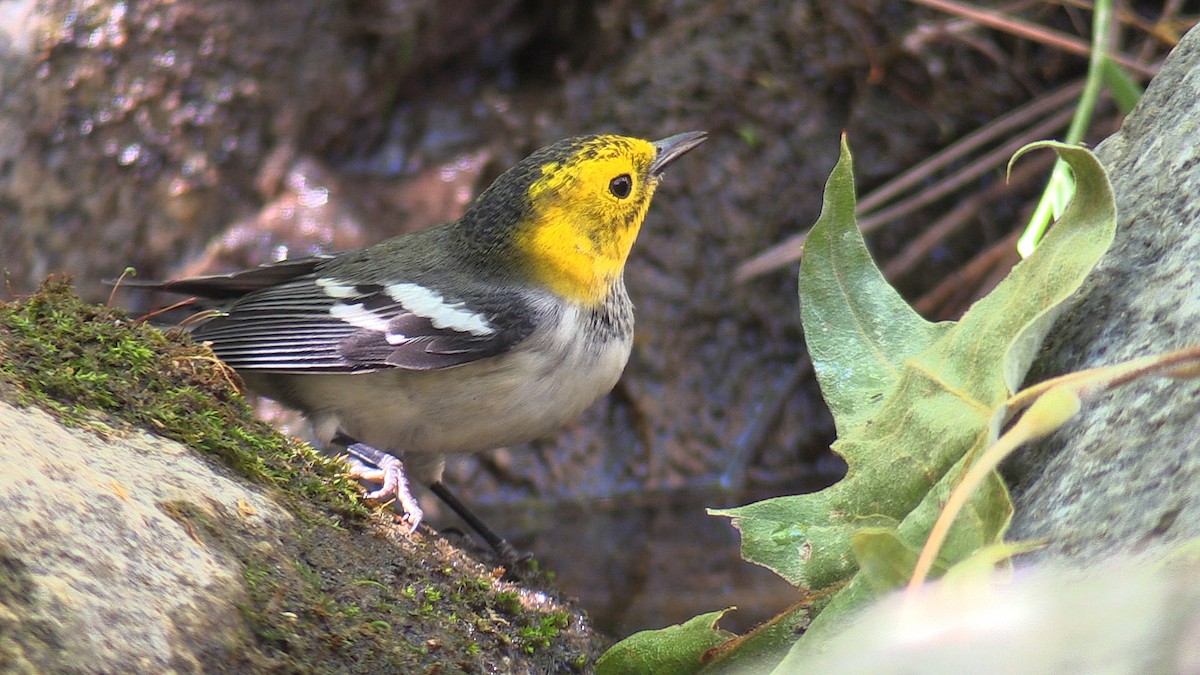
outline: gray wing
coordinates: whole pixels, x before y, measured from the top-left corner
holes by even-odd
[[[506,352],[534,331],[533,319],[521,292],[483,291],[472,295],[471,303],[412,282],[349,284],[330,276],[321,276],[318,260],[316,271],[282,281],[267,270],[258,273],[274,283],[242,295],[225,307],[223,313],[197,326],[192,333],[197,340],[211,342],[214,352],[233,368],[269,372],[309,373],[364,372],[393,368],[432,370],[453,367]],[[224,294],[196,280],[181,280],[163,288],[220,298]],[[256,280],[231,280],[234,275],[221,281],[244,288]]]

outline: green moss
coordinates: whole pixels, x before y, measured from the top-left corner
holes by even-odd
[[[0,304],[0,380],[9,400],[20,405],[36,405],[56,415],[64,424],[86,427],[104,436],[122,432],[122,426],[142,428],[215,456],[249,478],[324,503],[338,514],[364,518],[369,513],[340,463],[321,454],[305,444],[285,437],[254,417],[252,409],[236,389],[237,375],[218,361],[208,348],[194,343],[183,331],[164,331],[131,319],[120,310],[85,303],[72,293],[67,281],[51,278],[35,294],[20,301]]]
[[[522,606],[520,594],[515,591],[502,591],[497,594],[496,601],[498,606],[510,612],[517,612]]]
[[[521,650],[530,654],[542,649],[548,649],[564,629],[569,625],[570,619],[566,613],[556,612],[541,616],[536,623],[523,626],[518,631]]]

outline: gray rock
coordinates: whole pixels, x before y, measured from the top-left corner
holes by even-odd
[[[35,409],[18,409],[0,401],[0,577],[0,672],[145,672],[198,671],[225,661],[231,665],[242,661],[234,654],[250,640],[237,605],[247,602],[240,568],[207,546],[171,513],[171,505],[184,502],[210,516],[234,514],[268,541],[293,518],[261,490],[217,471],[187,447],[143,433],[103,441],[91,432],[65,428],[47,414]]]
[[[301,498],[261,487],[190,448],[140,431],[107,427],[97,418],[88,429],[68,428],[40,409],[14,407],[0,400],[0,673],[351,672],[559,672],[592,659],[600,645],[580,614],[531,583],[519,586],[499,579],[500,570],[477,564],[440,537],[409,533],[382,514],[358,520],[337,518],[308,505]]]
[[[1200,343],[1200,139],[1200,31],[1191,30],[1174,51],[1120,131],[1102,143],[1095,151],[1110,174],[1120,216],[1115,242],[1081,289],[1078,304],[1060,319],[1027,380],[1035,382],[1057,374],[1120,362]],[[1037,561],[1064,559],[1083,565],[1121,553],[1144,551],[1200,535],[1200,381],[1172,381],[1159,378],[1139,380],[1108,393],[1048,440],[1016,456],[1007,473],[1013,478],[1016,512],[1010,538],[1048,538],[1049,545],[1031,558]]]

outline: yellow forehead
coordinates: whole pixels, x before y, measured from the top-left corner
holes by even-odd
[[[595,137],[574,147],[565,157],[547,162],[541,166],[541,177],[533,182],[530,188],[530,197],[535,201],[547,191],[563,193],[593,192],[598,194],[606,191],[611,180],[626,173],[632,178],[635,194],[645,189],[642,183],[647,180],[649,167],[657,155],[657,149],[648,141],[630,137],[605,135]]]
[[[653,144],[642,139],[613,135],[600,135],[589,139],[579,145],[563,164],[567,166],[575,165],[580,167],[620,164],[624,164],[646,169],[658,153]]]

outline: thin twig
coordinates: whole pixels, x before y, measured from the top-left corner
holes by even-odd
[[[860,213],[867,213],[896,196],[907,191],[941,169],[982,147],[1035,120],[1074,101],[1084,87],[1084,80],[1079,79],[1040,96],[1007,114],[1002,115],[954,142],[876,189],[857,204]]]
[[[1070,53],[1086,57],[1092,52],[1088,42],[1079,38],[1032,23],[994,12],[947,0],[909,0],[910,2],[958,16],[971,19],[981,24]],[[1109,58],[1126,68],[1149,78],[1156,74],[1160,64],[1144,64],[1121,54],[1110,54]]]
[[[137,321],[144,322],[163,314],[179,308],[191,305],[196,303],[198,298],[194,297],[190,297],[175,303],[152,311],[138,318]],[[188,317],[184,321],[180,322],[179,326],[184,327],[193,323],[201,318],[208,318],[217,314],[217,310],[204,310]]]
[[[909,214],[942,198],[965,184],[1002,165],[1018,150],[1029,143],[1045,138],[1068,123],[1073,114],[1073,110],[1067,109],[1061,111],[976,159],[946,179],[912,197],[863,218],[860,222],[860,228],[864,234],[872,232],[886,224]]]
[[[1038,97],[1032,101],[984,125],[912,167],[867,195],[858,203],[858,210],[862,213],[868,213],[897,195],[906,192],[935,173],[977,149],[998,139],[1044,115],[1072,104],[1084,86],[1084,79],[1079,79]]]
[[[1040,153],[1017,165],[1005,182],[999,181],[955,206],[952,210],[938,219],[916,238],[909,242],[898,254],[893,256],[883,267],[884,276],[893,282],[912,270],[937,245],[956,232],[987,204],[1005,196],[1017,187],[1033,180],[1054,163],[1055,155],[1048,153]]]
[[[1057,113],[955,172],[954,176],[888,208],[863,217],[858,226],[865,235],[889,222],[942,197],[958,187],[1003,164],[1018,149],[1029,142],[1042,139],[1055,130],[1066,126],[1073,113],[1073,108],[1063,108],[1072,101],[1066,94],[1071,88],[1083,86],[1081,81],[1040,98],[968,135],[969,144],[976,147],[990,140],[1005,136],[1018,120],[1024,122],[1037,111],[1055,108],[1044,100],[1048,98],[1060,108]],[[735,282],[741,283],[789,264],[800,258],[808,234],[806,230],[762,252],[741,264],[735,272]],[[872,206],[882,203],[907,187],[922,180],[935,170],[957,160],[966,153],[958,150],[953,145],[919,164],[863,199],[858,212],[865,212],[863,205]],[[886,191],[883,197],[874,197],[878,191]],[[909,178],[910,171],[917,174],[915,178]]]
[[[113,282],[113,286],[107,301],[106,308],[111,309],[117,292],[126,277],[132,274],[136,274],[134,267],[126,267],[118,278]]]
[[[940,284],[917,300],[913,305],[918,314],[928,317],[933,315],[934,311],[948,303],[949,299],[965,290],[977,290],[980,283],[999,262],[1010,256],[1015,259],[1015,242],[1021,231],[1017,229],[979,254],[944,280]]]

